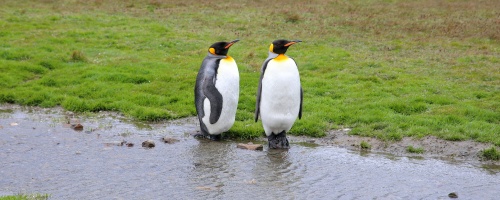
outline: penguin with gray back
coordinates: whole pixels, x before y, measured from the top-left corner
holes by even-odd
[[[232,57],[227,55],[229,48],[240,40],[236,40],[229,42],[219,42],[212,44],[209,48],[207,56],[203,60],[196,79],[196,84],[194,89],[196,110],[200,124],[201,133],[194,136],[196,137],[207,137],[212,140],[219,140],[221,137],[221,133],[228,131],[234,124],[239,95],[239,72],[236,63]]]
[[[268,139],[269,148],[274,149],[285,149],[289,148],[289,143],[286,137],[286,133],[291,129],[297,117],[300,119],[302,116],[302,107],[303,95],[298,68],[295,60],[285,55],[286,52],[291,45],[301,42],[300,40],[274,40],[269,48],[269,55],[262,65],[256,101],[255,121],[257,122],[260,115],[265,133]]]

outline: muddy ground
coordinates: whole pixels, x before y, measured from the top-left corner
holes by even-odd
[[[453,161],[479,162],[499,165],[500,161],[486,161],[481,159],[479,155],[481,150],[492,147],[492,144],[481,143],[472,141],[449,141],[438,138],[434,136],[427,136],[420,139],[407,137],[402,139],[401,141],[384,141],[374,138],[349,135],[350,129],[342,129],[340,130],[332,130],[327,133],[327,136],[320,138],[312,138],[300,136],[291,136],[290,138],[291,142],[312,142],[319,145],[328,145],[345,148],[352,150],[363,152],[382,153],[397,156],[424,158],[435,158]],[[407,150],[409,146],[416,148],[421,148],[425,151],[422,153],[411,153]],[[365,140],[371,147],[368,149],[361,148],[361,143]]]
[[[361,154],[366,153],[375,153],[386,154],[390,156],[419,158],[423,159],[428,158],[434,158],[446,160],[473,163],[479,163],[483,165],[489,165],[500,168],[500,161],[490,161],[482,160],[479,154],[481,150],[489,148],[493,146],[492,144],[482,143],[471,141],[446,141],[433,136],[428,136],[419,139],[415,138],[404,138],[400,141],[384,141],[374,138],[349,135],[350,128],[328,131],[326,136],[321,138],[315,138],[303,136],[295,136],[289,135],[289,140],[293,147],[293,143],[313,146],[316,145],[340,147],[355,151],[359,151]],[[192,135],[197,132],[198,122],[195,117],[187,118],[163,122],[163,124],[173,124],[184,127],[183,131],[191,132]],[[64,113],[64,115],[74,117],[80,114],[65,111],[61,108],[53,108],[49,109],[45,108],[29,107],[30,110],[42,110],[59,113]],[[7,104],[2,104],[0,109],[7,110],[17,110],[22,109],[26,110],[28,108],[22,106]],[[424,153],[411,153],[406,149],[410,146],[423,149]],[[127,118],[117,113],[105,112],[101,112],[97,115],[111,115],[120,116],[120,118]],[[254,142],[261,143],[267,143],[265,136],[254,140]],[[360,144],[364,141],[370,145],[370,149],[362,148]],[[0,125],[0,131],[4,128]],[[247,143],[252,141],[243,141]],[[129,119],[126,121],[134,121]]]

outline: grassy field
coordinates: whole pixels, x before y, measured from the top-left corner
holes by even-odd
[[[45,200],[49,199],[50,195],[46,194],[18,194],[18,195],[0,196],[0,200]]]
[[[263,135],[262,124],[253,122],[256,92],[261,64],[267,56],[268,46],[275,39],[301,39],[302,43],[292,46],[287,53],[298,62],[304,93],[304,110],[302,120],[298,120],[291,131],[292,134],[323,136],[327,130],[350,126],[352,134],[379,138],[385,140],[399,140],[404,137],[422,137],[430,134],[449,140],[472,140],[500,145],[500,10],[500,0],[473,1],[451,0],[440,1],[426,0],[421,1],[371,0],[364,1],[318,0],[304,2],[280,1],[273,5],[267,1],[219,0],[215,1],[124,0],[70,0],[64,1],[50,0],[28,1],[4,0],[0,8],[0,102],[46,107],[61,106],[68,110],[80,112],[107,110],[120,112],[141,120],[153,121],[195,116],[193,89],[197,72],[209,46],[216,41],[242,40],[231,48],[229,54],[234,57],[239,66],[241,81],[241,91],[236,123],[228,134],[236,137],[249,138]]]

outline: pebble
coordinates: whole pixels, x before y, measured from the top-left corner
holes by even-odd
[[[263,145],[261,144],[254,144],[250,142],[250,143],[245,144],[241,143],[237,144],[237,148],[243,149],[254,150],[263,150]]]
[[[121,141],[115,141],[105,142],[105,145],[108,146],[122,146],[127,142],[123,140]]]
[[[450,194],[449,192],[448,197],[453,198],[458,198],[458,195],[454,192],[451,193]]]
[[[179,140],[174,138],[164,137],[163,136],[162,141],[166,142],[164,143],[172,144],[178,142],[179,142]]]
[[[155,145],[154,141],[150,140],[147,140],[142,143],[142,147],[151,148],[155,147]]]
[[[83,130],[83,125],[79,124],[74,125],[76,124],[74,124],[70,126],[73,128],[73,129],[78,131]]]

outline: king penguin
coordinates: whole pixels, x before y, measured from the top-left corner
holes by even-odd
[[[229,48],[240,40],[235,40],[230,42],[217,42],[211,45],[208,50],[208,54],[204,59],[199,70],[196,80],[195,91],[195,101],[196,109],[200,125],[201,133],[194,136],[197,137],[207,137],[213,140],[219,140],[221,137],[221,133],[228,131],[235,122],[235,118],[239,95],[239,73],[237,65],[235,61],[231,56],[227,55]]]
[[[291,129],[296,119],[302,117],[302,105],[303,95],[298,68],[296,62],[291,58],[285,55],[288,48],[292,45],[302,41],[299,40],[274,40],[269,48],[269,55],[262,65],[260,79],[257,93],[255,117],[255,122],[257,122],[260,114],[263,127],[268,140],[269,148],[274,149],[289,148],[289,143],[286,137],[286,133]]]

